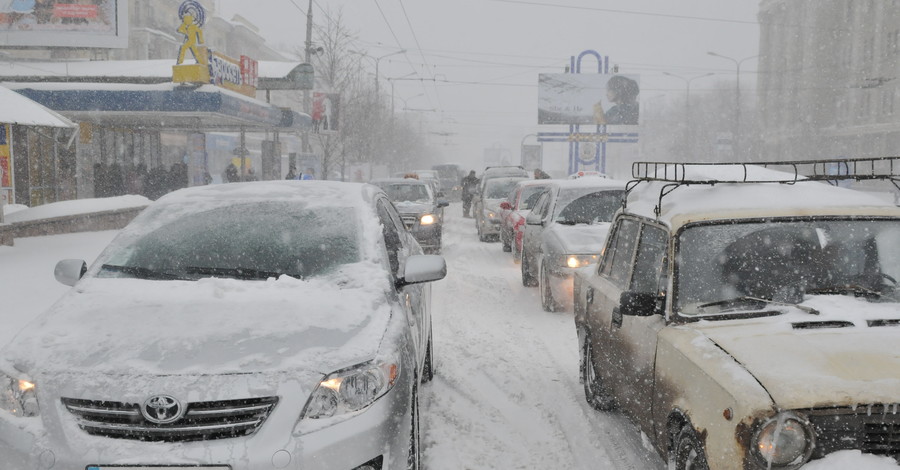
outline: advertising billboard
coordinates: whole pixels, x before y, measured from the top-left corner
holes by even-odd
[[[538,124],[562,124],[566,125],[585,124],[608,125],[638,125],[639,115],[639,105],[640,83],[638,75],[622,74],[539,74],[538,108]]]
[[[128,0],[0,0],[0,43],[9,46],[126,48],[128,44]]]

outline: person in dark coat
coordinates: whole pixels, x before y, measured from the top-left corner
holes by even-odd
[[[233,163],[229,163],[224,172],[224,181],[227,183],[235,182],[239,181],[239,173],[237,167]]]
[[[480,179],[476,177],[474,170],[471,170],[469,174],[461,180],[462,191],[463,213],[464,217],[470,217],[469,214],[474,194],[479,183]]]

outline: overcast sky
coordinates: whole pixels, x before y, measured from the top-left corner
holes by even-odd
[[[711,72],[717,75],[691,81],[691,94],[718,87],[735,86],[735,62],[706,54],[710,51],[739,60],[758,54],[759,29],[756,19],[759,2],[754,0],[313,0],[314,23],[323,24],[340,12],[346,25],[358,37],[359,47],[377,58],[405,48],[407,53],[380,59],[381,90],[390,93],[389,76],[422,79],[393,81],[396,112],[418,113],[427,123],[422,128],[441,155],[440,160],[479,165],[485,148],[504,147],[517,156],[520,142],[535,143],[529,134],[566,128],[537,125],[537,74],[562,72],[572,56],[591,49],[609,57],[610,64],[617,64],[621,73],[641,75],[641,102],[684,95],[686,81],[662,74],[668,72],[688,79]],[[258,3],[241,0],[218,0],[219,15],[229,18],[238,13],[258,26],[269,43],[282,49],[299,50],[305,37],[305,16],[308,0],[266,0]],[[552,169],[565,169],[565,144],[545,144],[545,166]],[[749,94],[755,82],[756,61],[750,58],[741,65],[741,88]],[[584,61],[582,71],[596,72],[596,62]]]

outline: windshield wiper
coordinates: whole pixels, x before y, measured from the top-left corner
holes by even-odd
[[[797,303],[783,302],[762,298],[750,296],[740,296],[735,298],[720,300],[699,305],[697,308],[701,309],[716,306],[724,306],[754,302],[766,305],[777,305],[794,307],[809,314],[818,315],[821,313],[812,307],[801,305]]]
[[[114,272],[119,272],[129,274],[141,279],[156,280],[186,280],[182,277],[171,273],[159,271],[148,268],[137,266],[127,266],[119,265],[103,264],[101,268],[103,270]]]
[[[193,274],[207,275],[217,277],[229,277],[237,279],[260,279],[277,278],[282,275],[287,275],[302,280],[302,276],[295,274],[272,271],[267,271],[250,268],[239,268],[199,267],[191,266],[184,268],[185,272]]]

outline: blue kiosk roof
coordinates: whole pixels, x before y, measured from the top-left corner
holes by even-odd
[[[74,120],[138,128],[164,129],[229,130],[237,131],[241,129],[248,131],[275,130],[299,131],[309,126],[312,121],[308,115],[273,106],[262,101],[211,85],[185,86],[171,83],[150,85],[108,84],[96,83],[9,83],[5,85],[35,101]]]

